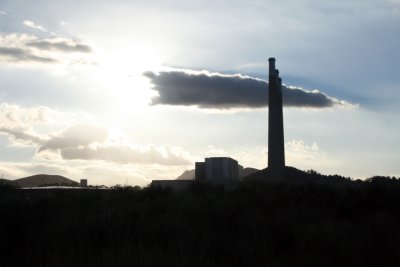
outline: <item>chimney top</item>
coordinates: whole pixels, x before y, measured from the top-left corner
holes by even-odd
[[[275,58],[272,57],[267,60],[270,62],[275,62]]]

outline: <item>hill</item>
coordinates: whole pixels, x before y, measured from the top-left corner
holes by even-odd
[[[39,175],[35,175],[18,179],[12,182],[15,182],[18,186],[19,187],[34,187],[46,185],[61,185],[66,186],[71,185],[75,186],[79,184],[77,182],[62,176],[58,175],[37,174]]]
[[[175,179],[177,180],[193,180],[195,176],[195,170],[193,169],[191,170],[185,170],[180,176]]]

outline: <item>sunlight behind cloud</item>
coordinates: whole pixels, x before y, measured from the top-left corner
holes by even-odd
[[[101,85],[106,87],[107,93],[110,97],[115,115],[117,117],[128,115],[133,112],[138,112],[146,108],[151,99],[155,95],[154,91],[150,90],[151,86],[147,78],[143,77],[142,73],[147,70],[158,70],[161,66],[162,60],[156,49],[150,46],[142,45],[134,45],[130,47],[117,47],[111,51],[105,51],[99,55],[100,64],[98,72],[95,78],[99,81]]]

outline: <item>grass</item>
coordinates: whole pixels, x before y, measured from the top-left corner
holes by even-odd
[[[15,190],[9,187],[0,187],[0,266],[400,266],[400,180],[378,177],[365,182],[338,182],[332,183],[310,182],[302,184],[247,182],[232,190],[200,184],[195,184],[186,192],[177,192],[156,188],[117,188],[110,190]]]

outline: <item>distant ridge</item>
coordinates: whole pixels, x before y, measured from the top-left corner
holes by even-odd
[[[176,178],[176,180],[193,180],[195,176],[195,170],[193,169],[191,170],[185,170],[181,175]]]
[[[77,186],[78,184],[77,182],[60,175],[56,175],[38,174],[39,175],[35,175],[18,179],[11,182],[19,187],[34,187],[46,185],[59,185],[66,186],[70,185],[73,186]]]

